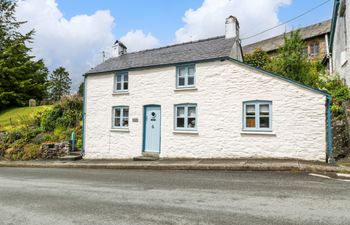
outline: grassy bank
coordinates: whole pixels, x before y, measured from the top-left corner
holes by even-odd
[[[9,131],[14,130],[21,129],[32,124],[34,120],[36,115],[41,112],[44,112],[51,109],[54,106],[39,106],[35,107],[26,107],[14,108],[3,111],[0,112],[0,131]]]
[[[46,159],[42,152],[41,145],[44,143],[61,143],[69,140],[73,131],[76,133],[76,146],[79,150],[82,144],[81,131],[81,127],[82,123],[81,119],[82,99],[79,95],[74,96],[65,96],[58,102],[51,106],[26,107],[9,109],[0,113],[0,157],[12,160],[25,160],[42,158]]]

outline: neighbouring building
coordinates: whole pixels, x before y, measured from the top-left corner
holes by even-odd
[[[309,59],[318,59],[322,60],[326,56],[327,50],[327,46],[326,41],[330,31],[331,23],[331,19],[326,21],[309,26],[298,29],[303,40],[305,41],[306,45],[304,52],[304,54],[308,56]],[[283,45],[285,36],[291,34],[289,33],[284,34],[267,39],[251,44],[247,45],[243,47],[243,54],[250,54],[255,50],[259,48],[265,51],[272,56],[276,54],[279,47]]]
[[[350,11],[348,10],[350,7],[350,0],[335,0],[333,14],[331,30],[329,44],[329,52],[328,63],[330,71],[334,74],[338,73],[340,76],[344,77],[348,85],[350,86],[350,67],[348,61],[350,57],[350,42],[349,38],[350,36]]]
[[[126,46],[117,41],[113,51],[116,56],[109,59],[87,72],[85,76],[83,149],[85,159],[110,158],[127,159],[142,155],[158,155],[164,158],[235,158],[244,157],[295,158],[309,160],[325,161],[327,154],[331,156],[331,145],[327,145],[327,132],[330,96],[324,92],[271,73],[252,67],[242,62],[242,53],[239,38],[239,24],[235,17],[230,16],[226,21],[226,32],[223,36],[131,53],[127,53]],[[328,137],[332,137],[329,129]]]

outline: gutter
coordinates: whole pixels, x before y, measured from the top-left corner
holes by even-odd
[[[331,108],[332,96],[328,95],[326,98],[327,112],[327,134],[328,152],[328,157],[327,162],[329,163],[333,163],[333,159],[332,155],[333,151],[332,140],[333,140],[332,135],[331,115]]]

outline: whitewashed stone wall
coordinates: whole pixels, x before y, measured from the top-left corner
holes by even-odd
[[[161,104],[161,150],[160,157],[195,158],[223,158],[254,157],[293,158],[324,161],[326,157],[326,131],[325,96],[283,80],[261,73],[231,61],[200,63],[196,65],[196,84],[197,90],[185,91],[175,91],[175,78],[176,70],[174,66],[154,69],[136,70],[129,71],[129,95],[113,95],[113,74],[95,75],[88,75],[87,80],[85,146],[85,158],[130,158],[141,155],[142,150],[143,126],[143,106],[149,104]],[[272,117],[273,135],[266,135],[246,134],[242,133],[242,102],[250,100],[272,100]],[[182,134],[174,132],[174,104],[180,103],[196,103],[198,112],[198,134]],[[129,132],[119,132],[111,131],[111,120],[112,106],[129,105]],[[138,122],[132,122],[132,118],[138,118]]]
[[[350,86],[350,1],[346,1],[346,12],[344,17],[340,17],[338,13],[338,16],[336,26],[334,34],[334,39],[332,56],[333,64],[333,72],[338,74],[344,77],[348,85]],[[342,52],[345,52],[345,56],[344,60],[341,59]],[[341,0],[342,3],[345,0]]]

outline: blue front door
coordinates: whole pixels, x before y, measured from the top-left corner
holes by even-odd
[[[160,130],[161,124],[161,113],[160,106],[147,106],[145,107],[144,122],[145,120],[144,129],[144,151],[147,152],[152,152],[159,153],[160,151],[160,142],[161,128]]]

